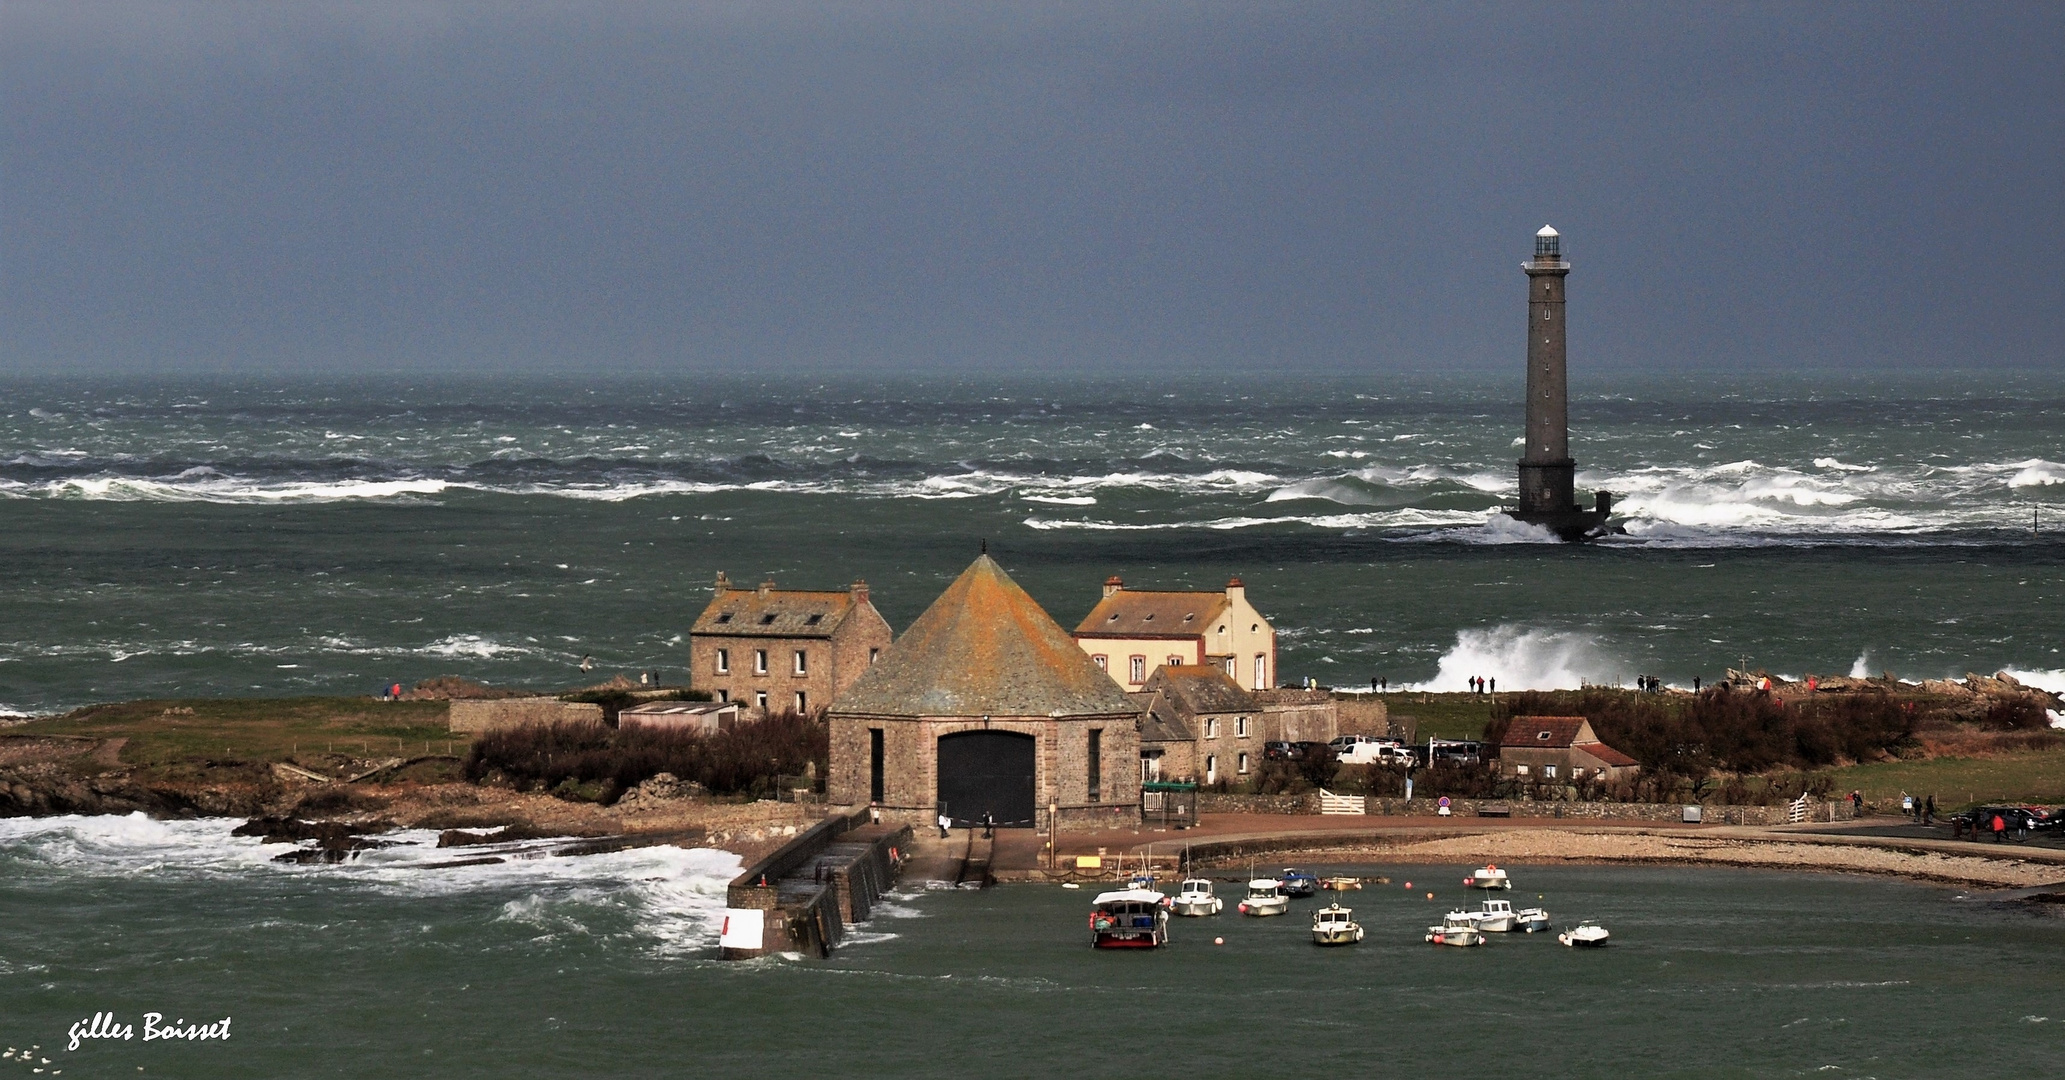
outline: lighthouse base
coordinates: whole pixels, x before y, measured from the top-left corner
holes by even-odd
[[[1583,510],[1573,504],[1561,509],[1517,509],[1505,511],[1506,516],[1523,523],[1548,529],[1565,542],[1572,543],[1624,532],[1623,528],[1609,523],[1612,506],[1611,492],[1595,492],[1595,509]],[[1523,482],[1528,478],[1523,471]]]

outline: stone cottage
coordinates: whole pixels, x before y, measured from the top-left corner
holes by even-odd
[[[1629,756],[1599,741],[1587,719],[1578,717],[1523,716],[1512,719],[1499,743],[1498,770],[1503,777],[1562,785],[1581,780],[1615,781],[1633,778],[1640,764]]]
[[[805,713],[822,709],[863,674],[891,644],[893,631],[871,602],[867,583],[858,580],[845,590],[780,590],[768,579],[755,588],[735,588],[724,573],[718,573],[713,597],[690,631],[690,686],[713,693],[718,702],[737,702],[759,715],[787,710]]]
[[[1051,814],[1060,828],[1105,827],[1139,821],[1138,759],[1141,710],[986,553],[973,562],[900,637],[891,649],[831,706],[828,802],[850,806],[879,805],[889,818],[928,824],[940,812],[965,825],[991,818],[1005,826],[1045,826]]]
[[[1328,742],[1339,732],[1339,706],[1326,691],[1246,690],[1216,665],[1164,665],[1149,676],[1143,691],[1133,695],[1147,711],[1141,735],[1142,779],[1186,780],[1209,784],[1224,780],[1239,782],[1253,773],[1261,764],[1267,741]]]

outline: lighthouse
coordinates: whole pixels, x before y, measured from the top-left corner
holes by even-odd
[[[1565,281],[1571,265],[1562,258],[1560,233],[1546,224],[1535,236],[1534,259],[1521,265],[1528,278],[1527,368],[1524,448],[1519,464],[1519,506],[1507,514],[1520,521],[1546,527],[1568,542],[1580,540],[1605,532],[1612,496],[1605,492],[1597,493],[1593,510],[1578,507],[1574,487],[1575,464],[1569,453]]]

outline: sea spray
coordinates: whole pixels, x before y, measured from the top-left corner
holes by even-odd
[[[1468,692],[1473,676],[1497,681],[1499,691],[1576,689],[1586,684],[1614,684],[1625,676],[1626,666],[1613,658],[1596,638],[1586,633],[1504,625],[1493,628],[1458,631],[1454,646],[1441,656],[1435,678],[1407,689],[1441,692]]]

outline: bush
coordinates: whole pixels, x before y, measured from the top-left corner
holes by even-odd
[[[777,777],[801,775],[812,766],[822,778],[829,762],[828,728],[816,718],[784,712],[713,735],[639,727],[621,730],[593,724],[527,725],[487,732],[471,748],[464,769],[468,781],[500,780],[527,790],[544,790],[580,801],[614,802],[625,791],[662,772],[701,784],[714,794],[773,796]]]

